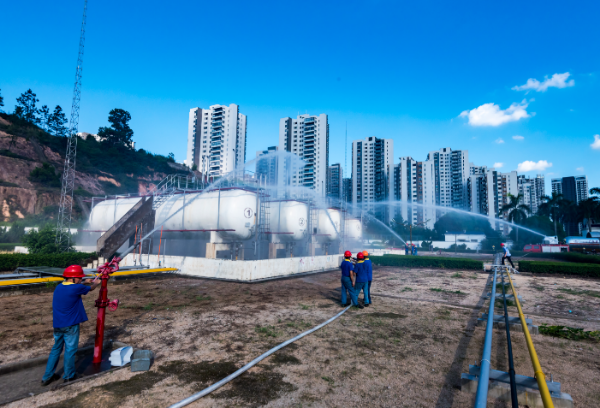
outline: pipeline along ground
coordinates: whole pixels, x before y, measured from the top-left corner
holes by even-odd
[[[482,272],[374,267],[374,305],[362,310],[351,310],[323,329],[298,341],[266,359],[234,381],[189,406],[196,407],[344,407],[365,405],[387,407],[471,407],[474,396],[460,391],[460,374],[480,360],[485,329],[474,322],[488,308],[482,297],[491,276]],[[331,272],[292,279],[250,284],[179,278],[143,279],[109,286],[109,297],[122,300],[117,312],[108,312],[107,338],[154,351],[157,360],[147,373],[131,373],[128,368],[12,403],[9,407],[165,407],[186,397],[219,380],[272,347],[318,324],[339,312],[339,272]],[[600,330],[600,280],[519,275],[515,279],[518,291],[525,301],[524,310],[537,326],[543,323]],[[46,355],[52,346],[51,292],[0,298],[0,364]],[[562,383],[563,392],[569,393],[578,407],[600,406],[600,344],[590,340],[578,341],[534,335],[533,340],[545,373]],[[512,329],[516,373],[532,376],[533,372],[523,335],[520,330]],[[91,293],[84,302],[90,321],[82,325],[80,347],[94,343],[96,291]],[[494,330],[492,368],[508,371],[505,331]],[[490,400],[490,407],[509,407],[508,403]],[[517,316],[515,307],[509,307],[510,316]]]

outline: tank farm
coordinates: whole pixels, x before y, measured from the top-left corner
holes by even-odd
[[[83,271],[88,282],[98,276],[101,282],[99,297],[87,296],[83,303],[90,321],[82,324],[75,381],[45,387],[40,385],[53,335],[42,322],[52,321],[52,284],[63,282],[61,269],[44,267],[21,267],[0,280],[0,403],[10,407],[137,407],[320,406],[445,407],[587,407],[598,406],[597,368],[600,364],[600,350],[597,339],[600,304],[595,279],[583,276],[542,276],[518,271],[525,257],[513,256],[517,268],[502,265],[502,253],[442,254],[421,251],[413,257],[402,248],[369,246],[368,232],[362,230],[370,216],[349,205],[320,198],[306,190],[280,190],[246,174],[207,183],[194,177],[168,176],[150,194],[95,197],[86,199],[90,206],[89,221],[78,235],[78,247],[99,257]],[[349,250],[357,269],[365,251],[374,268],[370,303],[361,292],[356,307],[341,303],[340,265]],[[133,347],[132,360],[121,367],[112,365],[110,356],[123,347]],[[572,336],[548,335],[550,327]]]

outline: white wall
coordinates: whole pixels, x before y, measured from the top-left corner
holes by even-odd
[[[161,256],[162,267],[172,267],[180,269],[179,274],[200,277],[228,280],[253,281],[270,278],[290,276],[297,274],[315,272],[322,272],[337,269],[342,261],[342,255],[330,255],[326,256],[305,257],[250,261],[236,261],[195,257],[173,256]],[[121,261],[120,266],[134,266],[134,254],[128,254],[125,259]],[[150,268],[158,267],[158,255],[150,255]],[[148,265],[148,257],[141,255],[144,265]]]

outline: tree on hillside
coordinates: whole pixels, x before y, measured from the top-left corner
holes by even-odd
[[[38,123],[39,121],[38,116],[37,118],[38,110],[36,107],[36,103],[40,100],[36,98],[36,94],[31,91],[33,90],[29,89],[26,92],[22,93],[20,97],[17,98],[17,103],[14,114],[19,117],[31,123]]]
[[[1,94],[1,88],[0,91],[0,108],[3,107],[4,105],[3,98]],[[4,112],[2,111],[4,110],[0,109],[0,112]]]
[[[48,131],[49,129],[49,124],[51,115],[49,109],[47,105],[43,105],[41,109],[39,110],[40,116],[40,124],[43,130]]]
[[[521,194],[515,196],[509,193],[508,196],[509,202],[501,207],[500,210],[501,213],[507,213],[507,221],[511,222],[515,224],[521,224],[527,217],[531,210],[529,206],[519,203],[522,201],[523,195]],[[516,241],[518,241],[518,228],[516,228]]]
[[[539,207],[538,212],[540,215],[544,215],[549,216],[552,220],[554,224],[555,235],[558,236],[558,224],[564,217],[566,213],[565,208],[567,205],[567,200],[564,199],[562,194],[552,192],[552,196],[545,195],[541,197],[542,203]]]
[[[57,105],[54,110],[52,114],[49,118],[49,133],[55,136],[62,137],[66,137],[68,132],[68,128],[64,125],[67,123],[67,119],[60,105]]]
[[[105,138],[105,142],[113,146],[123,146],[131,148],[132,144],[132,138],[134,133],[129,124],[131,117],[130,113],[122,109],[112,109],[109,113],[108,121],[111,123],[111,127],[99,127],[98,134],[101,138]]]

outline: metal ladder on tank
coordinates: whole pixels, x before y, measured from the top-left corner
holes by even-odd
[[[259,226],[260,238],[264,240],[268,239],[268,237],[271,231],[270,228],[270,203],[266,189],[259,189],[260,199],[260,224]]]

